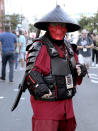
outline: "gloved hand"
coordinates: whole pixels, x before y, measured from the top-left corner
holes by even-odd
[[[40,84],[39,86],[35,88],[34,92],[36,97],[41,97],[46,94],[49,94],[49,88],[45,85],[47,84]]]
[[[28,87],[28,89],[31,95],[34,95],[36,97],[41,97],[46,94],[49,94],[49,89],[47,85],[44,81],[40,73],[36,71],[31,71],[29,74],[27,79],[29,84]]]
[[[78,75],[78,76],[85,77],[86,73],[87,75],[87,70],[86,66],[81,64],[77,64],[76,67]]]
[[[35,96],[40,98],[41,97],[46,94],[49,94],[49,88],[45,85],[47,84],[43,84],[37,85],[39,84],[35,85],[30,85],[32,84],[28,85],[28,89],[31,95]]]

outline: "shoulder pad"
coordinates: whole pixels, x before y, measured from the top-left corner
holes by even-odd
[[[40,51],[41,47],[42,44],[39,42],[34,42],[30,47],[28,51],[28,54],[26,68],[26,72],[29,72],[33,67],[36,60],[36,58],[38,55]]]
[[[39,51],[41,49],[42,43],[40,42],[35,42],[31,44],[27,51],[30,52],[35,51]]]
[[[37,41],[33,43],[33,49],[38,50],[41,48],[42,44],[41,42],[37,42]]]
[[[74,55],[70,42],[65,39],[64,38],[64,42],[69,55],[71,56],[75,56]]]
[[[41,42],[41,37],[39,38],[32,39],[34,40],[32,42],[27,44],[26,47],[26,51],[29,51],[30,48],[33,48],[33,44],[36,48],[37,47],[40,45],[41,45],[42,41]],[[34,45],[38,45],[36,46]],[[35,44],[35,43],[36,43],[37,44]]]
[[[28,51],[30,47],[31,47],[33,43],[27,43],[26,47],[26,51]]]

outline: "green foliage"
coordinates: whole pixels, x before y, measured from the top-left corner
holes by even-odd
[[[0,17],[0,22],[2,25],[1,29],[2,27],[3,31],[6,24],[11,26],[11,30],[15,30],[17,25],[18,24],[22,24],[22,20],[24,19],[24,16],[20,16],[19,14],[15,14],[11,15],[4,15]]]
[[[80,27],[81,25],[81,31],[82,29],[86,29],[90,32],[93,32],[95,29],[98,33],[98,10],[97,13],[93,14],[95,15],[91,17],[81,16],[81,17],[79,21]]]
[[[36,32],[37,30],[36,26],[35,28],[33,24],[29,24],[29,31],[32,32]]]

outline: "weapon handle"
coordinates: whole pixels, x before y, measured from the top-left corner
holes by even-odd
[[[11,111],[14,111],[18,104],[20,100],[22,93],[23,91],[24,93],[27,88],[26,85],[27,87],[26,81],[27,83],[26,79],[26,75],[27,77],[26,72],[25,74],[21,83],[21,85],[20,83],[18,87],[19,89],[19,90],[14,103],[12,107]]]
[[[36,36],[35,38],[39,38],[41,30],[37,29]]]
[[[14,103],[12,107],[11,111],[14,111],[18,104],[22,94],[22,88],[20,83],[19,87],[19,91],[17,95]]]

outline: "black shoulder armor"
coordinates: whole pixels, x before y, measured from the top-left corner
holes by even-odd
[[[37,41],[33,43],[29,46],[28,50],[28,54],[26,68],[26,72],[29,72],[33,67],[36,60],[36,58],[38,55],[41,48],[42,44],[41,42],[37,42]]]

